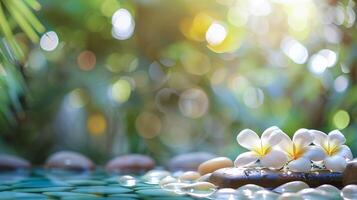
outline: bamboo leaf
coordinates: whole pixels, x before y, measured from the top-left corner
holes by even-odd
[[[37,32],[41,33],[45,31],[45,28],[37,18],[27,6],[22,2],[24,1],[11,1],[11,3],[15,4],[16,8],[18,9],[20,13],[22,13],[25,18],[35,29]]]
[[[5,4],[8,10],[12,16],[21,28],[27,35],[31,40],[33,42],[38,42],[39,38],[37,34],[31,26],[16,8],[12,3],[9,2],[12,2],[7,0],[2,2],[6,3]]]
[[[25,0],[25,1],[32,9],[36,10],[40,10],[41,8],[41,4],[36,0]]]
[[[0,27],[6,39],[13,50],[18,59],[22,60],[24,57],[24,55],[22,51],[19,47],[14,37],[13,36],[11,29],[8,23],[6,18],[1,4],[0,5]]]

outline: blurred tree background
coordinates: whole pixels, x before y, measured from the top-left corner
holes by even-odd
[[[69,149],[84,153],[101,165],[113,155],[128,153],[142,153],[151,155],[162,164],[174,154],[202,150],[234,158],[241,150],[235,141],[237,131],[247,127],[259,132],[275,124],[291,135],[300,127],[329,131],[338,128],[346,135],[348,144],[356,156],[357,152],[357,34],[355,22],[355,2],[350,0],[337,1],[333,0],[161,0],[78,0],[74,1],[24,0],[0,0],[1,53],[0,62],[0,151],[18,154],[38,164],[42,163],[49,154],[57,150]]]

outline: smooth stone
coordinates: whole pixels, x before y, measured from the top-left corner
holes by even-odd
[[[153,159],[148,156],[139,154],[127,154],[129,155],[124,155],[116,157],[109,161],[106,166],[107,171],[113,172],[126,173],[140,173],[148,171],[154,168],[155,167],[155,163]]]
[[[209,179],[212,173],[207,173],[209,174],[206,174],[197,179],[198,182],[209,182]]]
[[[189,184],[185,183],[176,182],[174,183],[169,183],[162,186],[160,187],[163,189],[167,191],[173,192],[177,194],[184,194],[186,193],[182,191],[182,188],[188,185]]]
[[[170,196],[174,195],[174,193],[161,189],[142,189],[144,190],[139,190],[135,192],[141,196],[154,197]]]
[[[305,200],[333,200],[334,198],[328,195],[325,191],[319,190],[317,190],[313,188],[307,188],[298,192],[304,199]]]
[[[241,198],[252,198],[254,194],[255,193],[262,190],[264,190],[266,189],[262,187],[257,185],[252,184],[249,184],[242,186],[236,190],[236,194]]]
[[[255,192],[252,199],[263,200],[274,200],[278,199],[280,195],[276,193],[272,192],[268,190],[263,190]]]
[[[175,178],[171,176],[168,176],[164,177],[164,178],[160,180],[159,185],[161,186],[171,183],[177,182],[179,181]]]
[[[286,183],[274,189],[275,192],[280,193],[288,193],[286,192],[294,193],[299,192],[299,191],[304,189],[309,188],[309,184],[308,186],[305,182],[299,181],[291,181],[293,182]]]
[[[217,187],[211,183],[209,182],[198,182],[187,185],[181,188],[181,191],[186,193],[189,195],[196,197],[207,197],[211,195],[216,191]]]
[[[167,176],[170,176],[170,172],[163,170],[150,170],[144,175],[142,177],[143,182],[149,184],[159,184],[160,181]]]
[[[72,190],[72,192],[83,193],[94,194],[101,195],[112,194],[127,193],[132,192],[132,190],[127,188],[122,187],[106,186],[89,186],[85,187],[82,187]]]
[[[279,200],[304,200],[302,196],[298,194],[294,193],[285,193],[281,195],[280,196],[278,199]]]
[[[201,177],[201,176],[198,172],[192,171],[189,171],[185,172],[178,177],[179,181],[182,182],[193,182]]]
[[[236,193],[236,190],[231,188],[220,188],[222,189],[218,189],[212,196],[213,199],[218,200],[234,200],[238,199],[238,197]]]
[[[215,171],[219,169],[229,167],[233,167],[233,163],[232,160],[226,157],[218,157],[206,161],[200,164],[198,168],[198,172],[202,175],[203,175],[214,172]]]
[[[45,167],[49,169],[56,169],[75,170],[91,170],[95,168],[95,166],[92,161],[83,155],[76,152],[68,151],[60,151],[53,154],[48,158],[46,162]]]
[[[0,200],[18,199],[34,199],[41,200],[48,199],[45,195],[41,194],[25,193],[21,192],[5,191],[4,192],[0,192]]]
[[[230,188],[238,188],[244,185],[249,184],[253,184],[261,186],[267,188],[271,189],[279,186],[286,183],[294,181],[301,181],[306,183],[311,187],[317,187],[324,184],[329,184],[333,185],[337,187],[341,187],[342,183],[342,173],[336,172],[331,172],[326,170],[322,170],[318,172],[311,172],[307,173],[301,172],[285,172],[266,169],[250,168],[236,168],[226,168],[220,169],[212,173],[210,177],[209,181],[221,188],[229,187]]]
[[[79,196],[75,195],[73,196],[64,196],[59,199],[64,200],[108,200],[108,198],[102,197],[92,196],[94,197],[90,196],[92,197],[86,196]],[[136,200],[134,199],[122,199],[125,200]]]
[[[199,165],[204,162],[213,158],[216,157],[215,155],[210,153],[204,152],[191,152],[193,153],[189,153],[178,155],[174,157],[169,161],[168,168],[171,171],[195,171],[197,170]]]
[[[118,181],[121,186],[130,187],[134,187],[136,185],[137,181],[135,177],[128,175],[125,175],[118,177]]]
[[[44,179],[39,179],[37,180],[28,180],[14,184],[11,186],[14,188],[38,188],[55,187],[67,187],[71,186],[70,184],[63,182],[55,182]]]
[[[131,193],[133,194],[129,194],[125,193],[123,194],[115,194],[107,196],[109,197],[118,197],[116,198],[124,197],[139,198],[139,195],[135,194]]]
[[[5,191],[11,189],[11,187],[3,185],[0,185],[0,191]]]
[[[14,170],[21,169],[29,169],[31,166],[31,164],[26,160],[22,158],[12,155],[0,154],[0,171]]]
[[[72,187],[46,187],[42,188],[23,188],[14,190],[14,191],[21,192],[37,193],[50,192],[57,192],[68,191],[74,188]]]
[[[329,195],[335,198],[335,199],[339,199],[341,198],[340,193],[341,191],[337,188],[334,186],[326,184],[322,185],[316,188],[318,190],[324,191],[325,192]]]
[[[343,173],[343,184],[344,186],[352,184],[357,184],[357,159],[355,159],[353,160],[348,162],[348,163]]]
[[[106,183],[102,181],[96,180],[69,180],[65,182],[69,183],[70,185],[77,186],[95,186],[106,185]]]
[[[341,191],[341,196],[346,200],[356,200],[357,198],[357,185],[348,185],[344,187]]]
[[[77,193],[73,192],[44,192],[43,194],[47,195],[48,196],[55,197],[59,198],[68,196],[73,197],[97,197],[96,195],[90,194]]]

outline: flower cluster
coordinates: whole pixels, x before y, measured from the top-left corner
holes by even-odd
[[[331,131],[328,135],[320,131],[315,130],[301,129],[296,131],[292,139],[278,127],[274,126],[265,130],[260,137],[253,131],[249,129],[242,130],[237,136],[237,142],[243,147],[251,151],[240,154],[235,161],[235,166],[238,167],[248,166],[255,163],[259,160],[263,167],[279,169],[285,166],[291,171],[302,172],[307,172],[311,170],[311,162],[322,162],[326,169],[339,172],[343,171],[347,165],[347,161],[353,158],[351,151],[348,146],[344,145],[346,140],[343,134],[338,130]]]

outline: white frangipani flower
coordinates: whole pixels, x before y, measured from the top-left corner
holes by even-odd
[[[291,171],[300,172],[307,172],[311,170],[311,161],[320,161],[324,159],[325,155],[324,151],[320,148],[315,146],[310,146],[314,138],[312,134],[306,129],[300,129],[295,132],[293,139],[284,133],[284,137],[277,147],[286,153],[288,157],[288,161],[291,161],[287,165]]]
[[[314,137],[314,139],[313,143],[324,151],[326,155],[326,157],[323,161],[325,166],[328,170],[340,172],[344,170],[347,164],[347,160],[349,160],[353,158],[352,153],[349,147],[343,144],[346,142],[346,138],[344,136],[339,130],[335,130],[331,131],[328,135],[320,131],[316,130],[310,130]]]
[[[275,168],[277,169],[283,167],[286,163],[288,158],[285,153],[272,147],[276,146],[283,138],[284,134],[278,127],[274,126],[267,129],[262,133],[261,138],[253,131],[249,129],[245,129],[240,132],[237,136],[237,142],[243,147],[251,151],[240,154],[235,161],[235,166],[238,167],[246,166],[255,163],[259,159],[262,166],[270,168]]]

